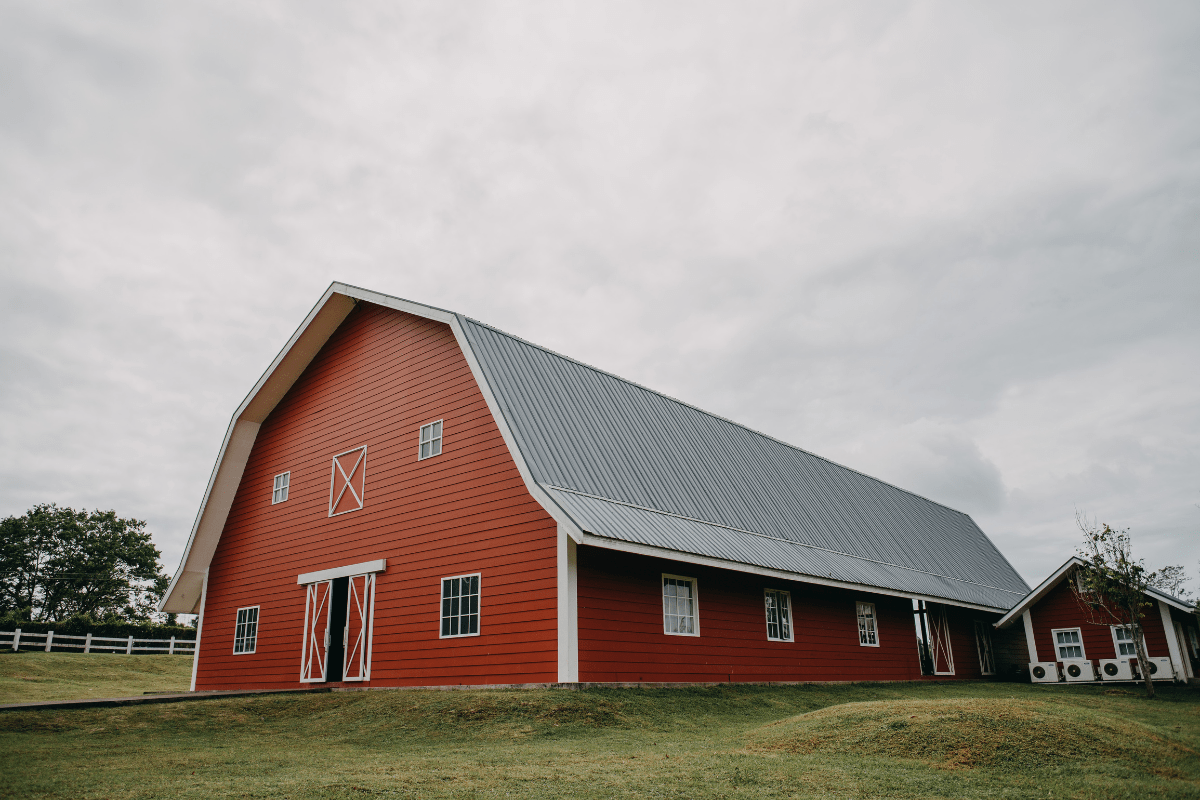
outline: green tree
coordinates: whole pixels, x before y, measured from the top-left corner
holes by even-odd
[[[0,519],[0,613],[14,612],[31,621],[54,621],[81,614],[134,621],[150,620],[156,602],[170,581],[161,571],[158,552],[142,520],[119,518],[114,511],[79,511],[44,503],[19,516]]]

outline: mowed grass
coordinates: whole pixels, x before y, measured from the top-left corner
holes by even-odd
[[[0,704],[42,701],[135,696],[150,692],[180,692],[189,690],[192,664],[191,656],[102,654],[26,652],[11,652],[0,652]]]
[[[1027,798],[1200,797],[1200,690],[1161,686],[1159,699],[1150,702],[1134,689],[981,684],[874,684],[779,687],[729,686],[683,689],[380,691],[236,698],[108,709],[0,712],[0,797],[555,798]]]

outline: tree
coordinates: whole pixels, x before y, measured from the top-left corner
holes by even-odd
[[[44,503],[19,516],[0,519],[0,614],[14,612],[31,621],[55,621],[79,614],[136,621],[150,620],[156,601],[170,581],[159,566],[160,552],[153,544],[142,520],[119,518],[114,511],[79,511]]]
[[[1182,600],[1190,600],[1192,592],[1186,588],[1187,577],[1185,567],[1181,565],[1170,565],[1162,568],[1148,577],[1148,581],[1151,586]]]
[[[1089,623],[1100,625],[1121,625],[1128,629],[1132,638],[1148,696],[1153,698],[1155,693],[1145,646],[1142,624],[1146,609],[1152,605],[1145,594],[1156,574],[1147,571],[1142,560],[1134,560],[1129,530],[1114,530],[1107,524],[1099,524],[1077,516],[1077,522],[1083,534],[1084,542],[1077,554],[1086,563],[1079,568],[1080,580],[1071,582],[1081,607],[1089,614]]]

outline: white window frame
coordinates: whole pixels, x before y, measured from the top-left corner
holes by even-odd
[[[1078,627],[1068,628],[1052,629],[1051,633],[1054,644],[1053,647],[1056,661],[1071,660],[1086,660],[1087,656],[1082,635],[1082,629]],[[1070,632],[1075,632],[1079,638],[1078,646],[1080,650],[1080,655],[1064,658],[1061,654],[1060,647],[1073,647],[1073,644],[1060,644],[1058,637],[1058,633],[1067,633]]]
[[[289,493],[290,481],[290,470],[279,474],[274,477],[272,495],[272,505],[282,503],[287,501]]]
[[[792,604],[790,591],[764,588],[764,608],[766,619],[767,641],[794,642],[794,627],[792,621]],[[782,605],[777,598],[775,605],[776,612],[782,607],[782,612],[780,616],[780,622],[786,635],[779,637],[774,637],[770,634],[772,622],[771,617],[772,609],[770,601],[772,594],[783,600]]]
[[[1136,644],[1131,635],[1127,640],[1122,641],[1118,636],[1118,631],[1128,631],[1131,626],[1123,625],[1111,625],[1110,630],[1114,645],[1114,653],[1117,658],[1128,657],[1136,657]],[[1130,653],[1121,653],[1121,644],[1126,644],[1134,650]],[[1143,644],[1145,640],[1143,634]]]
[[[876,603],[864,601],[856,601],[856,609],[857,631],[860,646],[875,647],[880,647],[880,639]],[[870,608],[869,616],[863,613],[864,608]],[[865,638],[873,638],[874,642],[864,641]],[[863,623],[869,620],[869,626]]]
[[[662,598],[663,618],[663,630],[665,635],[700,637],[698,593],[698,582],[696,578],[665,573],[662,573],[660,586]],[[691,613],[692,631],[671,630],[667,619],[672,618],[683,619],[683,615],[668,613],[668,598],[666,591],[668,580],[691,583]]]
[[[260,616],[260,605],[251,606],[238,608],[235,614],[235,626],[233,650],[233,655],[247,655],[256,653],[257,638]],[[248,617],[251,610],[255,619],[243,621],[243,612],[247,612]],[[253,626],[253,633],[247,635],[243,626]],[[247,650],[244,645],[248,639],[252,646]],[[244,644],[242,649],[238,649],[240,643]],[[242,629],[242,635],[239,636],[239,629]]]
[[[418,460],[424,460],[435,457],[441,454],[443,450],[444,426],[444,418],[420,426],[419,432],[418,455]],[[427,444],[431,447],[428,455],[423,455],[423,449]],[[425,438],[428,430],[429,437]]]
[[[439,593],[438,597],[439,611],[439,639],[475,637],[481,635],[482,625],[482,576],[479,572],[445,577],[439,583]],[[444,602],[446,598],[445,591],[446,582],[457,579],[459,580],[473,578],[477,580],[477,593],[473,596],[477,597],[477,607],[474,615],[476,619],[476,632],[449,634],[443,633],[444,623],[448,617],[445,613]],[[460,612],[457,616],[461,619],[464,615]],[[460,598],[464,596],[460,594]],[[465,595],[469,597],[473,595]]]

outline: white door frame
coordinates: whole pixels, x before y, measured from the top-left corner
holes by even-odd
[[[327,660],[332,610],[332,582],[327,580],[305,585],[306,599],[300,682],[324,682],[327,676]],[[320,619],[320,608],[323,604],[325,625],[323,631],[317,631]],[[315,676],[314,658],[319,669],[319,676]]]
[[[370,681],[370,669],[375,587],[375,573],[368,573],[359,575],[349,576],[347,592],[347,618],[344,632],[343,681]],[[360,620],[358,630],[354,641],[350,641],[350,622],[355,615]]]

